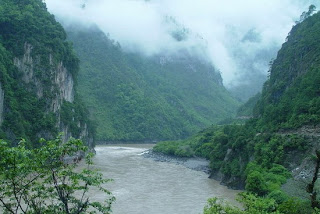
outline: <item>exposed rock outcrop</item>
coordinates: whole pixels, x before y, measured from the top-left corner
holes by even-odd
[[[64,67],[62,62],[60,62],[57,66],[55,70],[56,70],[55,74],[55,78],[54,82],[58,87],[60,91],[61,92],[57,94],[61,96],[59,96],[59,100],[65,100],[69,102],[73,102],[74,100],[74,81],[71,73],[67,71],[68,70]]]
[[[24,55],[20,58],[14,58],[14,64],[23,74],[22,80],[26,83],[34,84],[34,90],[39,98],[43,98],[44,91],[48,86],[42,80],[44,76],[51,79],[51,86],[48,90],[55,95],[51,102],[49,111],[57,112],[61,107],[63,100],[70,102],[74,102],[74,82],[72,74],[65,68],[62,62],[56,63],[56,65],[53,61],[53,56],[50,54],[49,56],[50,70],[44,71],[40,71],[43,73],[40,75],[35,74],[35,68],[41,66],[41,61],[39,56],[32,56],[33,46],[25,42],[24,47]]]
[[[63,131],[65,141],[72,137],[77,139],[82,138],[83,142],[90,146],[95,133],[94,127],[90,125],[89,113],[82,101],[75,88],[77,76],[79,71],[79,60],[73,50],[72,44],[67,41],[67,35],[60,23],[56,21],[55,17],[47,11],[46,3],[42,0],[20,1],[3,0],[1,3],[2,15],[0,19],[0,77],[2,88],[0,86],[0,123],[0,137],[13,145],[17,145],[21,138],[25,139],[32,147],[40,147],[39,138],[44,138],[48,140],[54,139]],[[3,102],[3,95],[5,99]]]
[[[38,58],[34,60],[32,56],[31,57],[32,49],[33,49],[32,45],[25,43],[24,46],[24,53],[22,57],[20,58],[15,57],[14,60],[14,64],[19,70],[23,72],[23,76],[22,79],[26,84],[30,83],[34,84],[35,88],[35,91],[39,99],[43,96],[43,88],[40,80],[35,77],[34,69],[35,71],[35,65],[40,64],[40,58]]]
[[[193,157],[188,158],[166,155],[162,153],[156,152],[151,151],[153,150],[148,150],[142,154],[144,158],[150,158],[154,160],[155,161],[164,162],[168,162],[173,163],[178,165],[182,165],[188,168],[193,170],[205,172],[205,173],[210,174],[210,172],[209,161],[203,158]]]
[[[227,175],[223,172],[223,168],[221,168],[217,170],[211,172],[210,177],[211,178],[216,180],[220,182],[220,184],[228,186],[229,188],[236,189],[240,190],[245,188],[245,183],[243,179],[239,176],[233,176]],[[225,156],[223,161],[226,162],[228,162],[235,151],[232,149],[228,149]],[[245,165],[243,161],[242,162],[241,154],[239,157],[239,163],[241,172],[244,169]]]
[[[295,130],[284,131],[280,131],[279,134],[283,136],[292,135],[292,134],[303,137],[308,143],[308,149],[304,152],[295,151],[289,154],[288,163],[287,168],[291,170],[294,180],[306,180],[311,179],[314,173],[314,161],[313,157],[316,153],[316,150],[320,150],[320,125],[307,125],[299,128]]]
[[[56,126],[60,132],[64,132],[63,139],[65,141],[72,137],[80,138],[86,140],[89,146],[93,144],[93,140],[88,137],[89,135],[87,124],[78,123],[78,128],[81,128],[80,136],[73,136],[68,125],[64,124],[61,119],[61,108],[64,101],[70,102],[70,103],[74,102],[75,97],[74,84],[74,79],[72,74],[63,64],[63,62],[55,62],[52,54],[48,55],[49,66],[43,66],[44,62],[41,61],[39,56],[33,54],[33,45],[26,43],[24,45],[24,54],[20,58],[16,57],[14,59],[14,64],[22,74],[22,81],[29,85],[28,89],[36,94],[39,99],[45,97],[47,105],[45,111],[48,113],[53,112],[56,116]],[[37,134],[40,137],[44,137],[49,138],[51,134],[42,132]],[[51,95],[49,99],[44,93],[48,93]]]

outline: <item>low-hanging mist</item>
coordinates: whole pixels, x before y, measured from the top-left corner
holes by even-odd
[[[230,88],[240,85],[247,84],[257,78],[263,79],[262,83],[266,77],[269,61],[276,56],[276,52],[284,41],[294,22],[299,19],[300,14],[308,9],[309,4],[317,4],[311,0],[263,0],[259,1],[253,0],[238,1],[228,0],[224,1],[214,0],[203,0],[199,1],[185,0],[46,0],[48,9],[66,24],[77,22],[86,25],[95,24],[113,39],[119,42],[124,50],[139,52],[146,55],[163,54],[175,54],[183,48],[210,61],[214,66],[220,70],[224,81],[224,85]],[[179,32],[179,39],[175,35]]]

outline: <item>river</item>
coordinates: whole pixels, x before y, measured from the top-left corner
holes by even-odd
[[[227,201],[234,202],[235,195],[239,191],[231,190],[221,185],[216,181],[208,178],[208,174],[190,169],[183,166],[168,162],[157,162],[150,158],[146,158],[141,154],[152,147],[152,145],[121,145],[97,146],[95,149],[97,153],[94,159],[95,165],[99,168],[106,178],[111,178],[115,181],[107,184],[107,188],[112,192],[116,199],[112,206],[113,214],[198,214],[202,212],[208,198],[213,197],[220,197],[226,199]],[[92,199],[102,201],[103,194],[95,193]]]

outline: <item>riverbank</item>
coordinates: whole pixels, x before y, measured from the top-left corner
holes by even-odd
[[[208,198],[216,197],[223,198],[231,204],[236,204],[235,198],[238,192],[221,185],[217,181],[208,178],[209,176],[201,171],[190,170],[183,165],[179,165],[159,157],[151,154],[146,153],[155,145],[149,144],[129,144],[125,145],[116,145],[96,146],[97,155],[94,158],[94,166],[98,168],[103,173],[103,177],[113,179],[113,182],[106,184],[106,188],[116,197],[116,201],[112,206],[112,213],[117,214],[128,213],[128,206],[130,214],[161,214],[165,213],[184,214],[194,214],[203,213],[203,209],[207,202]],[[89,196],[94,200],[102,202],[105,200],[105,194],[98,194],[93,190]],[[151,158],[145,158],[146,154]]]
[[[188,168],[193,170],[205,172],[206,174],[210,175],[211,169],[210,171],[209,163],[211,163],[207,160],[203,158],[191,157],[193,158],[187,158],[172,156],[157,152],[152,151],[152,149],[150,149],[143,153],[142,156],[145,158],[153,159],[154,161],[161,162],[166,162],[173,163],[178,165],[182,165]]]

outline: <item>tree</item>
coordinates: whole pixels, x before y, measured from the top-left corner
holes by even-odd
[[[314,5],[310,5],[308,10],[306,13],[306,11],[301,14],[300,19],[300,20],[295,23],[300,23],[302,22],[309,17],[314,14],[316,10],[316,6]]]
[[[22,140],[17,147],[10,147],[5,141],[0,141],[0,208],[6,213],[26,213],[24,214],[34,213],[38,214],[47,213],[77,214],[84,213],[102,213],[107,214],[111,212],[111,204],[115,199],[109,191],[102,186],[105,183],[109,182],[111,179],[105,179],[99,171],[91,169],[93,153],[88,153],[88,149],[80,140],[72,139],[65,143],[63,143],[60,136],[54,140],[48,141],[43,139],[39,141],[43,146],[36,149],[27,149],[25,141]],[[106,195],[105,203],[91,201],[87,194],[92,187],[96,191],[103,191]],[[85,159],[86,166],[83,170],[76,169],[81,158],[87,152]]]
[[[253,170],[255,171],[250,172],[247,177],[246,181],[246,185],[245,187],[248,192],[255,193],[261,196],[265,195],[267,192],[267,187],[265,179],[262,174],[258,171],[257,171]]]
[[[270,214],[282,214],[276,210],[277,203],[272,199],[259,197],[255,195],[243,192],[244,193],[240,193],[238,198],[237,199],[242,205],[242,210],[238,207],[225,203],[220,200],[216,198],[212,198],[208,200],[208,204],[207,205],[204,209],[204,214]]]

